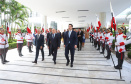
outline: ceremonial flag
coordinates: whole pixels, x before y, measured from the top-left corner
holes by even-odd
[[[91,24],[91,30],[93,27],[92,22]]]
[[[113,11],[111,1],[110,3],[110,8],[112,16],[111,25],[111,26],[115,31],[116,29],[116,23]]]
[[[11,28],[8,27],[8,23],[7,26],[7,30],[10,35],[11,35]]]
[[[37,33],[37,29],[35,27],[35,33]]]
[[[27,32],[30,33],[31,33],[31,31],[27,25]]]
[[[101,28],[101,23],[97,15],[96,14],[97,19],[97,23],[98,23],[97,28],[99,31],[100,26]]]

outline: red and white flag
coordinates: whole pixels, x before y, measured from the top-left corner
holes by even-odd
[[[111,25],[111,26],[115,31],[116,29],[116,23],[113,10],[112,7],[111,1],[110,3],[110,8],[112,16]]]
[[[35,27],[35,33],[37,33],[37,29]]]
[[[44,25],[43,23],[42,32],[44,32]]]
[[[31,33],[31,31],[27,25],[27,32],[30,33]]]
[[[7,30],[10,35],[11,35],[11,28],[8,27],[8,24],[7,26]]]
[[[44,28],[42,26],[42,30],[44,33]]]
[[[98,30],[100,29],[101,25],[101,23],[97,15],[96,14],[97,20],[97,26],[96,26]]]
[[[91,24],[91,30],[93,27],[92,22]]]

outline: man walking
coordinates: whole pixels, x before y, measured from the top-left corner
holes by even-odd
[[[50,53],[54,56],[53,57],[54,64],[56,64],[56,63],[57,49],[61,48],[60,47],[60,39],[58,35],[59,34],[54,33],[57,31],[54,29],[52,29],[52,35],[49,37],[48,44],[50,43],[51,50],[52,52]],[[49,44],[48,47],[49,49]]]
[[[38,64],[37,63],[37,61],[39,54],[39,50],[41,50],[42,56],[42,61],[44,61],[44,50],[43,52],[44,44],[44,37],[41,33],[41,30],[39,28],[37,31],[37,35],[35,37],[35,42],[36,50],[36,54],[35,61],[31,62],[34,63]]]
[[[71,53],[71,63],[70,67],[73,67],[73,63],[74,59],[75,48],[77,48],[77,35],[75,31],[72,31],[73,25],[71,24],[69,24],[69,31],[66,32],[64,38],[64,42],[65,52],[65,56],[67,60],[66,66],[68,66],[70,61],[69,58],[68,53],[69,55],[69,49]]]
[[[79,27],[77,35],[78,37],[78,51],[81,50],[82,46],[83,34],[83,33]]]
[[[53,29],[49,28],[49,33],[47,33],[47,43],[49,39],[49,38],[52,34],[52,30]],[[48,44],[49,48],[49,55],[47,56],[51,56],[51,50],[50,43]]]

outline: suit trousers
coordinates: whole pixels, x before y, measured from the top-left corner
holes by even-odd
[[[40,47],[36,47],[36,54],[35,61],[36,63],[39,55],[39,50],[41,50],[42,56],[42,59],[44,59],[44,53],[43,49],[44,48],[40,49]]]
[[[56,61],[57,53],[57,47],[51,47],[52,54],[53,56],[53,60]]]
[[[52,52],[51,49],[51,45],[49,45],[49,54],[50,56]]]
[[[69,55],[68,57],[69,53],[69,49],[70,50],[71,56],[71,64],[73,64],[74,58],[75,49],[74,46],[73,46],[70,44],[68,44],[65,48],[65,56],[67,60],[68,63],[69,61]]]
[[[78,51],[80,49],[81,51],[82,45],[82,40],[79,40],[78,38]]]

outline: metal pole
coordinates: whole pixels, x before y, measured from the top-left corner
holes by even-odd
[[[116,32],[114,22],[113,17],[113,13],[111,13],[112,15],[113,24],[115,36],[115,43],[116,41]],[[120,79],[122,79],[121,72],[120,68],[119,70],[120,75]],[[118,50],[117,45],[116,47],[117,52]],[[112,57],[112,59],[113,59],[113,58]],[[114,63],[114,65],[115,65],[115,64]]]

